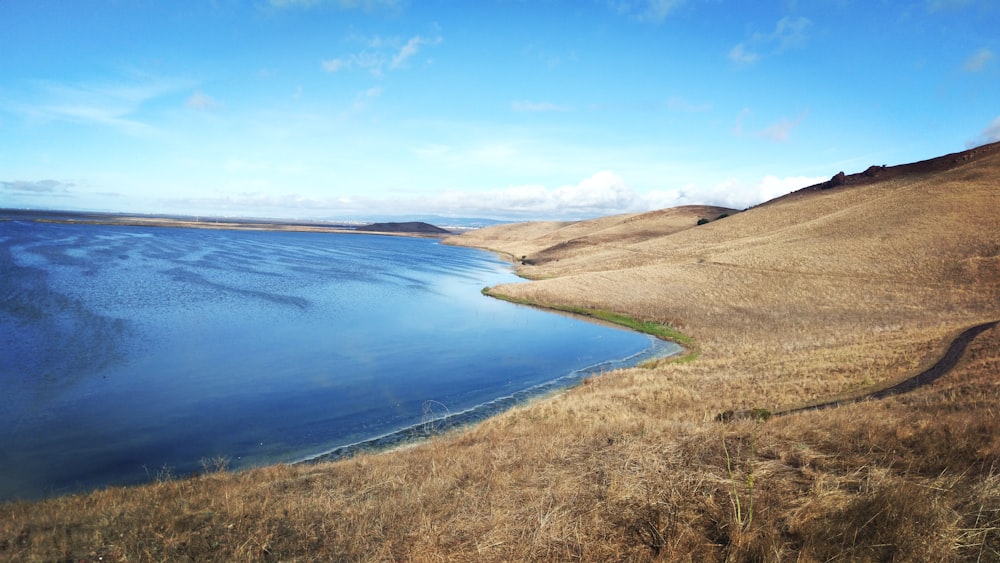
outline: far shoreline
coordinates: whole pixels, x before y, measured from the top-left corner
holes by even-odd
[[[350,224],[345,222],[302,221],[275,219],[233,218],[133,214],[121,213],[64,211],[58,210],[8,209],[0,208],[0,221],[27,221],[35,223],[170,228],[191,228],[215,230],[288,232],[307,232],[341,234],[365,234],[381,236],[398,236],[416,238],[429,238],[442,239],[460,234],[461,231],[449,230],[445,233],[431,233],[400,231],[361,230],[357,227],[366,227],[369,223]]]

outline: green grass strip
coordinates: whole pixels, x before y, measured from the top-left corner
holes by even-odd
[[[564,305],[544,305],[527,299],[517,298],[495,292],[489,287],[482,289],[482,294],[505,301],[517,304],[553,310],[596,319],[632,329],[638,332],[652,335],[658,338],[675,342],[683,346],[687,351],[686,355],[673,359],[674,362],[684,363],[692,361],[698,357],[699,353],[693,339],[668,325],[652,321],[638,319],[625,315],[606,310]]]

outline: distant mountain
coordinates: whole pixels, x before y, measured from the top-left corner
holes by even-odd
[[[415,215],[358,215],[347,217],[327,218],[328,221],[358,224],[373,223],[398,223],[421,222],[444,227],[453,227],[463,229],[473,229],[508,223],[512,221],[470,217],[452,217],[429,214]]]
[[[449,231],[425,222],[386,222],[384,223],[373,223],[369,225],[358,226],[354,230],[359,231],[389,233],[405,233],[420,234],[443,235],[454,234]]]

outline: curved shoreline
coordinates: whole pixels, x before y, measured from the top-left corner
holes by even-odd
[[[433,416],[433,408],[428,408],[428,404],[436,401],[425,401],[425,419],[419,423],[375,437],[337,447],[325,452],[293,461],[292,464],[316,463],[341,460],[363,452],[382,452],[413,444],[454,429],[462,428],[481,422],[531,400],[548,396],[553,393],[566,390],[575,386],[588,377],[635,366],[645,361],[667,358],[682,353],[684,348],[675,343],[662,340],[650,335],[651,344],[648,348],[624,358],[612,359],[574,370],[559,377],[454,413],[446,411],[444,415]],[[670,350],[671,345],[678,346],[678,351]]]

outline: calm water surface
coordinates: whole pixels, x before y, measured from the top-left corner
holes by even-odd
[[[175,476],[200,470],[202,460],[225,455],[235,468],[322,456],[377,437],[406,437],[442,415],[489,413],[516,400],[576,381],[584,375],[673,351],[672,346],[641,335],[494,300],[479,294],[483,287],[516,280],[507,265],[485,252],[441,245],[434,240],[362,235],[262,232],[45,224],[0,221],[0,429],[0,499],[37,497],[102,486],[147,481],[168,468]]]

